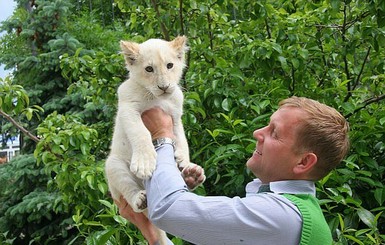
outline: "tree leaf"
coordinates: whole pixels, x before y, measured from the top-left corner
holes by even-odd
[[[366,209],[361,207],[357,211],[357,213],[361,221],[367,225],[369,227],[373,229],[375,229],[377,225],[377,223],[375,219],[375,217],[371,212]]]
[[[381,188],[377,188],[374,192],[374,196],[379,205],[382,206],[385,200],[385,187]]]

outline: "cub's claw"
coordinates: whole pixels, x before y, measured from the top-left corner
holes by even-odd
[[[137,193],[134,199],[134,205],[132,207],[135,212],[139,213],[144,211],[147,207],[146,191],[142,190]]]

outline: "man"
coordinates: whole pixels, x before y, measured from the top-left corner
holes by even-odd
[[[349,146],[348,133],[349,127],[343,116],[334,109],[311,99],[295,97],[291,97],[280,102],[278,110],[272,114],[269,125],[253,132],[253,136],[257,141],[256,149],[246,165],[257,178],[246,186],[246,197],[242,198],[238,197],[230,198],[222,196],[205,197],[190,193],[175,164],[172,145],[165,144],[158,148],[157,167],[152,177],[146,183],[149,216],[150,222],[143,215],[132,213],[123,198],[118,203],[121,215],[129,219],[138,226],[150,244],[157,244],[157,235],[148,235],[155,225],[169,233],[195,244],[252,244],[287,245],[296,244],[323,245],[332,243],[331,234],[315,196],[315,181],[321,179],[340,163],[347,153]],[[172,118],[159,109],[152,109],[142,114],[142,119],[154,138],[174,138],[172,130]],[[187,181],[201,178],[202,173],[198,170],[187,174]]]

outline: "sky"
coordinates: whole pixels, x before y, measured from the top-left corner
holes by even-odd
[[[0,22],[4,21],[5,20],[11,16],[15,7],[16,7],[16,2],[15,2],[12,0],[0,0]],[[0,69],[0,77],[3,78],[10,72],[8,71],[4,71],[4,68],[1,64]],[[4,33],[0,33],[1,36]]]

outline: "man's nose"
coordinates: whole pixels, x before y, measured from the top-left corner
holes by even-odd
[[[264,140],[266,130],[267,126],[266,126],[262,128],[260,128],[258,129],[253,132],[253,136],[256,140],[260,142]]]

